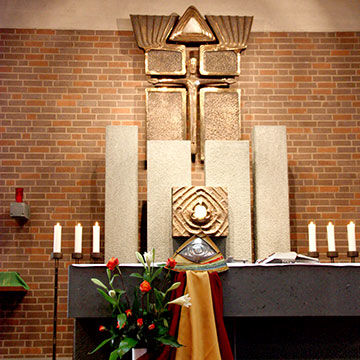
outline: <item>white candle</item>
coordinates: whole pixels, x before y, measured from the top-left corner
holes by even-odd
[[[332,223],[333,222],[329,222],[327,226],[327,234],[328,246],[328,250],[329,252],[333,252],[336,251],[335,244],[334,226]]]
[[[60,224],[58,222],[54,227],[54,236],[53,249],[53,253],[60,253],[61,251],[61,232],[62,228]]]
[[[309,247],[309,252],[315,252],[317,251],[316,240],[316,225],[315,223],[311,221],[308,225],[308,229]]]
[[[348,250],[351,251],[356,251],[356,247],[355,232],[355,225],[351,220],[350,222],[347,226],[348,245]]]
[[[78,223],[75,227],[75,239],[74,252],[77,253],[81,253],[82,251],[82,227],[80,223]]]
[[[93,253],[99,253],[100,251],[100,227],[98,224],[98,222],[97,221],[93,227]]]

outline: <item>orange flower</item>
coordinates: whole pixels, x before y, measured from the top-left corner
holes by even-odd
[[[106,327],[102,325],[99,326],[99,331],[101,332],[106,330]]]
[[[155,327],[155,323],[154,325],[153,323],[149,325],[148,328],[149,330],[153,330]]]
[[[176,266],[177,262],[171,257],[169,258],[168,259],[166,263],[166,267],[172,269]]]
[[[151,286],[149,282],[145,280],[140,284],[140,290],[145,293],[151,290]]]
[[[127,317],[132,316],[132,310],[130,309],[126,310],[125,311]]]
[[[119,261],[118,258],[112,257],[108,262],[106,266],[107,266],[108,269],[113,270],[114,270],[117,265],[119,265]]]
[[[138,318],[137,320],[137,324],[139,327],[143,326],[143,319],[142,318]]]

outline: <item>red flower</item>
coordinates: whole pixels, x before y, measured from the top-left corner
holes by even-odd
[[[127,317],[132,316],[132,310],[130,309],[126,310],[125,311]]]
[[[119,261],[118,258],[112,257],[108,262],[106,266],[107,266],[108,269],[113,270],[114,270],[117,265],[119,265]]]
[[[101,332],[106,330],[106,327],[102,325],[99,326],[99,331]]]
[[[125,326],[126,322],[124,322],[121,328],[122,330]],[[120,326],[118,321],[117,324],[116,328],[118,328],[119,330]]]
[[[153,330],[155,327],[155,323],[154,325],[153,323],[149,325],[148,328],[149,330]]]
[[[168,259],[166,263],[166,267],[172,269],[176,266],[177,262],[171,257],[169,258]]]
[[[137,324],[139,327],[143,326],[143,319],[142,318],[138,318],[137,320]]]
[[[151,286],[149,282],[145,280],[140,284],[140,290],[145,293],[151,290]]]

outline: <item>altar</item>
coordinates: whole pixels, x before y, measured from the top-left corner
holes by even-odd
[[[223,284],[224,314],[227,330],[235,359],[359,359],[360,352],[360,266],[356,264],[315,264],[264,265],[229,263],[229,271],[221,274],[221,279]],[[100,297],[90,279],[94,277],[106,281],[105,265],[84,265],[69,266],[68,317],[75,318],[74,349],[74,359],[107,359],[106,353],[97,352],[93,355],[87,355],[101,340],[101,335],[98,331],[99,326],[107,321],[111,313],[108,303]],[[127,276],[136,270],[137,265],[125,264],[121,266],[125,281],[137,281]]]

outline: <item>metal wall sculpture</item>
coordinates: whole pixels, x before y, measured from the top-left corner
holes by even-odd
[[[179,135],[183,139],[191,140],[192,154],[203,160],[204,156],[204,143],[206,139],[227,140],[239,140],[241,136],[240,115],[240,90],[229,86],[235,82],[234,78],[240,74],[240,54],[246,47],[251,28],[253,17],[245,16],[225,16],[207,15],[204,19],[195,7],[190,6],[180,18],[177,14],[166,16],[130,15],[137,43],[145,52],[145,72],[149,77],[149,81],[154,87],[147,90],[147,140],[179,140]],[[218,104],[222,104],[222,111],[228,114],[216,123],[213,118]],[[186,90],[186,96],[170,96],[167,91],[155,91],[162,88],[169,89],[173,94],[181,89]],[[199,107],[199,92],[203,101]],[[164,127],[164,116],[167,112],[166,125]],[[153,96],[156,92],[156,101]],[[209,119],[207,114],[212,114]]]

